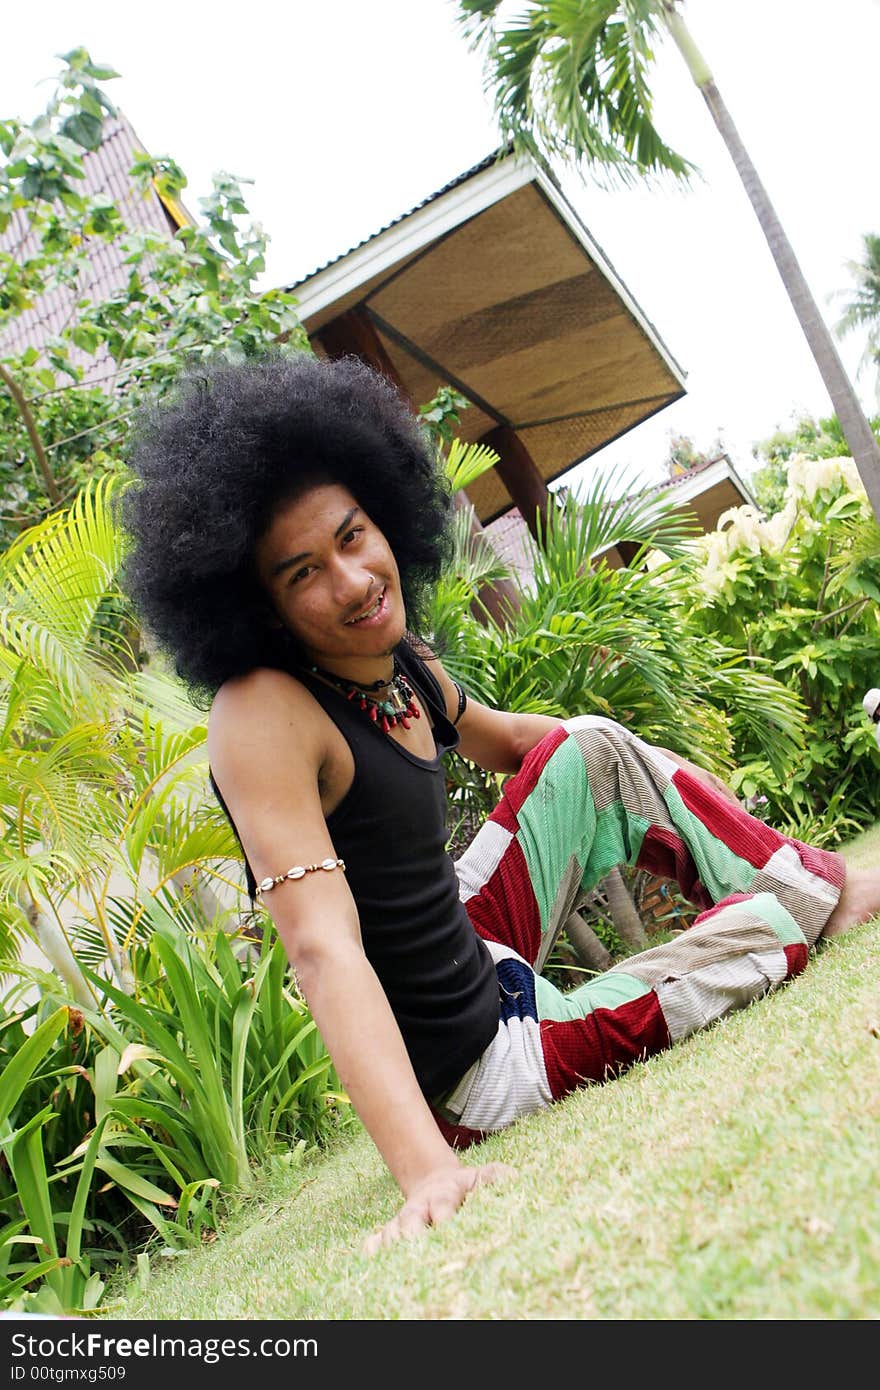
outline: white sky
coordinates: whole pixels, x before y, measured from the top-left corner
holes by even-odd
[[[0,34],[0,115],[32,116],[42,106],[59,65],[56,55],[80,44],[122,76],[106,86],[152,154],[172,154],[190,178],[185,200],[194,212],[217,168],[254,180],[245,192],[250,209],[271,236],[267,280],[287,284],[351,247],[486,156],[499,142],[489,100],[483,93],[480,62],[458,33],[452,0],[267,0],[120,4],[118,0],[40,0],[6,9]],[[749,471],[751,445],[803,411],[827,415],[832,409],[744,193],[703,103],[672,44],[662,44],[655,72],[656,115],[666,139],[701,167],[704,180],[691,186],[604,192],[556,169],[576,209],[687,376],[687,396],[603,451],[602,460],[631,464],[647,481],[657,477],[672,432],[687,434],[706,449],[719,435],[738,468]],[[826,321],[840,312],[827,296],[851,284],[844,262],[861,254],[861,234],[879,231],[877,65],[880,50],[880,0],[688,0],[683,10],[775,205]],[[838,344],[853,379],[864,344],[854,338]],[[866,410],[877,410],[873,379],[867,372],[855,382]]]

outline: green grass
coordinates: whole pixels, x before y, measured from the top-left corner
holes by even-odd
[[[823,945],[804,974],[776,993],[603,1086],[592,1087],[488,1140],[470,1158],[503,1160],[517,1170],[507,1182],[477,1191],[453,1221],[369,1259],[359,1251],[364,1236],[395,1212],[400,1195],[364,1132],[359,1132],[332,1153],[266,1177],[259,1198],[241,1207],[214,1245],[170,1259],[154,1253],[146,1285],[131,1282],[105,1312],[125,1319],[755,1319],[874,1319],[880,1316],[880,1185],[877,1174],[880,1125],[880,943],[876,921]],[[846,847],[851,864],[878,862],[880,826]]]

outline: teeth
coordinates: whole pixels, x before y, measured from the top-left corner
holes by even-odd
[[[384,589],[379,595],[371,608],[360,614],[355,619],[349,620],[349,625],[355,624],[365,619],[375,616],[378,612],[384,596]]]

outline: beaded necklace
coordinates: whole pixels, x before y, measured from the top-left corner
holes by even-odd
[[[310,668],[311,672],[338,688],[349,701],[354,701],[386,734],[398,724],[409,730],[411,718],[420,718],[420,711],[416,705],[413,690],[406,677],[400,669],[395,656],[393,674],[389,681],[379,680],[367,685],[360,685],[316,666]],[[377,698],[372,692],[387,690],[385,698]]]

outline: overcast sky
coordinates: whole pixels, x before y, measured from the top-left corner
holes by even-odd
[[[171,154],[189,175],[185,200],[193,212],[219,168],[253,180],[245,196],[271,238],[267,280],[287,284],[356,244],[486,156],[499,142],[490,102],[482,90],[481,63],[460,37],[451,0],[267,0],[120,4],[118,0],[41,0],[6,9],[0,54],[0,115],[32,116],[43,105],[59,65],[55,55],[82,44],[121,75],[106,87],[152,154]],[[832,409],[747,200],[708,114],[674,47],[661,44],[654,79],[657,119],[667,140],[699,166],[704,178],[690,186],[607,192],[556,169],[577,211],[687,376],[687,396],[604,451],[606,461],[627,463],[648,481],[658,477],[671,432],[688,434],[704,449],[720,437],[737,466],[748,472],[753,444],[804,411],[825,415]],[[880,53],[880,3],[875,0],[688,0],[683,9],[774,203],[827,322],[840,312],[827,296],[851,283],[844,262],[861,254],[861,236],[879,230],[877,64]],[[864,343],[854,338],[838,344],[853,380]],[[855,382],[866,409],[877,410],[873,378],[865,374]]]

